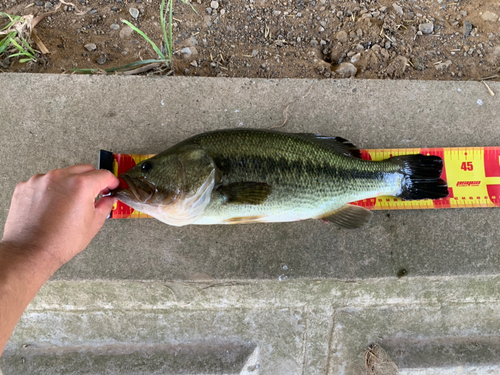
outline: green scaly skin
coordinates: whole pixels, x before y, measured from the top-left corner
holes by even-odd
[[[235,218],[251,217],[250,221],[293,221],[325,216],[350,202],[382,195],[396,195],[400,190],[403,176],[397,164],[385,161],[379,162],[367,161],[354,157],[340,154],[324,143],[313,140],[307,136],[268,131],[236,129],[211,132],[195,136],[182,142],[166,152],[175,152],[175,149],[181,150],[183,146],[195,144],[208,152],[221,174],[211,195],[211,200],[203,215],[195,224],[207,224],[241,222],[246,220],[231,220]],[[249,181],[269,184],[273,191],[262,204],[227,204],[216,186]],[[154,157],[160,158],[163,153]]]

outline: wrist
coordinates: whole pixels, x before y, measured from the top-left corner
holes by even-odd
[[[36,284],[41,283],[40,288],[63,264],[54,256],[48,250],[34,246],[25,244],[21,242],[0,240],[0,274],[7,275],[13,272],[20,277],[27,277],[26,282],[30,281]]]

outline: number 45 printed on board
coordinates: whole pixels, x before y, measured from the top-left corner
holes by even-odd
[[[471,162],[462,162],[461,167],[462,170],[467,171],[473,171],[473,163]]]

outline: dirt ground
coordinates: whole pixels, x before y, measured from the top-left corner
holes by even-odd
[[[331,78],[335,77],[464,80],[485,78],[498,80],[500,61],[500,0],[413,0],[409,1],[379,0],[352,1],[336,0],[195,0],[191,3],[197,13],[192,10],[190,5],[174,0],[174,75],[284,78]],[[59,0],[0,0],[0,12],[18,15],[37,15],[58,9],[39,23],[35,28],[39,36],[50,52],[33,63],[21,64],[15,59],[0,58],[0,69],[5,72],[40,72],[55,73],[68,72],[73,68],[112,68],[143,59],[152,59],[157,57],[150,44],[120,21],[126,19],[145,32],[157,44],[161,44],[161,29],[159,19],[159,0],[74,0],[73,5],[59,4]]]

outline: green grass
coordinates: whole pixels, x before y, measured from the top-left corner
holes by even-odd
[[[154,67],[158,64],[163,65],[164,68],[168,69],[172,69],[173,61],[173,40],[172,36],[173,12],[173,0],[162,0],[160,6],[160,19],[163,41],[162,39],[163,48],[161,48],[156,44],[141,30],[128,21],[122,19],[121,21],[145,39],[152,47],[158,56],[158,59],[140,61],[119,67],[104,69],[73,69],[71,70],[78,73],[89,74],[102,72],[111,73],[121,73],[130,72],[137,69],[141,66],[147,68],[149,64],[155,64],[150,67]],[[192,5],[190,6],[196,14],[198,14]],[[181,0],[183,3],[188,4],[186,0]],[[168,29],[166,20],[168,16]]]
[[[8,57],[20,57],[19,62],[24,63],[37,60],[37,52],[32,48],[24,37],[13,27],[17,23],[26,23],[25,19],[19,16],[13,16],[6,13],[0,12],[0,19],[6,19],[8,20],[6,25],[0,28],[0,50],[0,54],[9,53]]]

